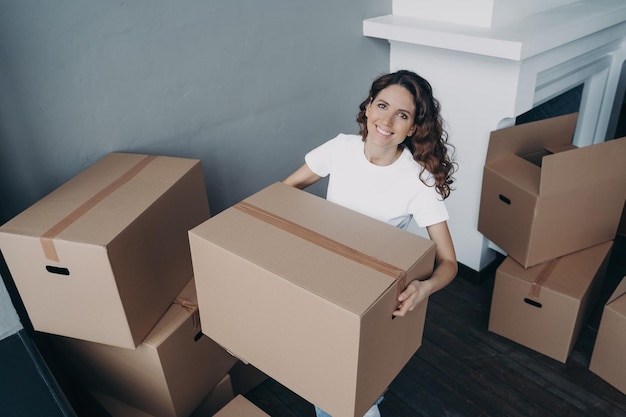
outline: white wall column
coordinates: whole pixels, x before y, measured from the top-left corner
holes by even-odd
[[[363,25],[364,35],[388,40],[390,44],[390,70],[404,68],[416,71],[430,81],[442,105],[443,113],[460,168],[457,176],[456,190],[447,201],[451,217],[450,226],[460,262],[478,272],[496,257],[493,247],[477,230],[482,173],[490,131],[514,124],[515,117],[550,99],[579,85],[584,84],[580,115],[574,144],[583,146],[605,140],[610,122],[614,117],[616,93],[624,95],[619,83],[623,63],[626,58],[626,3],[622,0],[600,0],[572,1],[564,0],[517,2],[513,0],[447,0],[440,2],[394,0],[393,7],[394,14],[365,20]],[[466,24],[461,24],[463,12],[472,4],[476,5]],[[450,20],[445,21],[446,8]],[[417,17],[432,16],[428,20]]]

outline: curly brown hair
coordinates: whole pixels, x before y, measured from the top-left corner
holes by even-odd
[[[421,165],[420,179],[424,184],[429,185],[422,176],[426,171],[433,175],[437,191],[445,200],[453,189],[451,186],[454,181],[453,174],[457,169],[457,164],[453,162],[449,153],[449,148],[453,149],[452,145],[447,142],[448,135],[444,128],[444,123],[440,113],[440,103],[433,95],[432,87],[429,82],[417,74],[407,70],[401,70],[393,73],[382,75],[373,82],[368,97],[359,106],[360,111],[356,119],[360,129],[360,134],[364,141],[368,135],[366,109],[382,90],[392,85],[399,85],[405,88],[413,97],[416,108],[414,123],[417,127],[413,135],[406,138],[399,146],[405,146],[411,151],[414,160]]]

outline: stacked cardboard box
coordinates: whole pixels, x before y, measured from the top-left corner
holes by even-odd
[[[613,242],[607,242],[588,249],[558,258],[540,265],[526,269],[509,257],[498,267],[493,293],[489,324],[489,330],[559,361],[565,363],[583,326],[588,314],[599,297]]]
[[[249,363],[312,403],[337,416],[362,416],[385,390],[421,344],[426,308],[426,302],[402,319],[392,320],[392,313],[397,306],[397,296],[410,280],[429,277],[434,265],[435,248],[433,242],[355,212],[303,191],[277,182],[190,230],[190,242],[203,332],[245,362]]]
[[[597,299],[626,198],[626,137],[577,149],[572,143],[578,114],[571,114],[494,131],[491,135],[484,170],[478,226],[478,230],[509,255],[497,270],[489,326],[490,330],[562,362],[566,361],[580,328]]]
[[[68,360],[68,366],[79,379],[92,390],[107,395],[156,417],[189,416],[208,393],[226,375],[237,359],[201,332],[196,300],[194,279],[192,279],[144,340],[135,350],[64,337],[54,337],[53,342]]]
[[[134,404],[142,411],[162,410],[160,416],[188,416],[236,361],[232,356],[201,333],[194,308],[195,289],[187,231],[209,218],[209,208],[201,165],[198,160],[126,153],[113,153],[106,156],[0,227],[0,247],[34,329],[61,341],[63,355],[80,370],[74,374],[80,382],[109,394],[114,398]],[[178,299],[184,299],[183,306],[172,303]]]

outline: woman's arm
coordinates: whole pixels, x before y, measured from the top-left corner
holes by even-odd
[[[297,170],[289,176],[284,180],[282,182],[288,185],[296,188],[303,189],[313,184],[318,181],[322,178],[313,172],[305,163]]]
[[[451,236],[446,222],[441,222],[426,228],[430,237],[436,244],[436,263],[434,271],[430,278],[422,281],[415,280],[409,283],[407,287],[399,296],[400,305],[396,311],[393,312],[394,316],[404,316],[408,311],[412,311],[416,306],[432,294],[448,285],[455,277],[458,271],[458,266]]]

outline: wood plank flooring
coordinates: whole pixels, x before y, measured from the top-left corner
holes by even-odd
[[[590,360],[604,304],[626,272],[626,238],[617,237],[602,295],[588,319],[566,364],[561,363],[488,331],[487,329],[493,284],[493,275],[479,284],[460,276],[449,286],[430,298],[422,346],[390,386],[380,407],[382,417],[582,417],[626,417],[626,396],[588,370]],[[270,378],[245,396],[272,417],[306,417],[315,415],[311,404]],[[626,351],[624,362],[615,366],[626,366]]]

